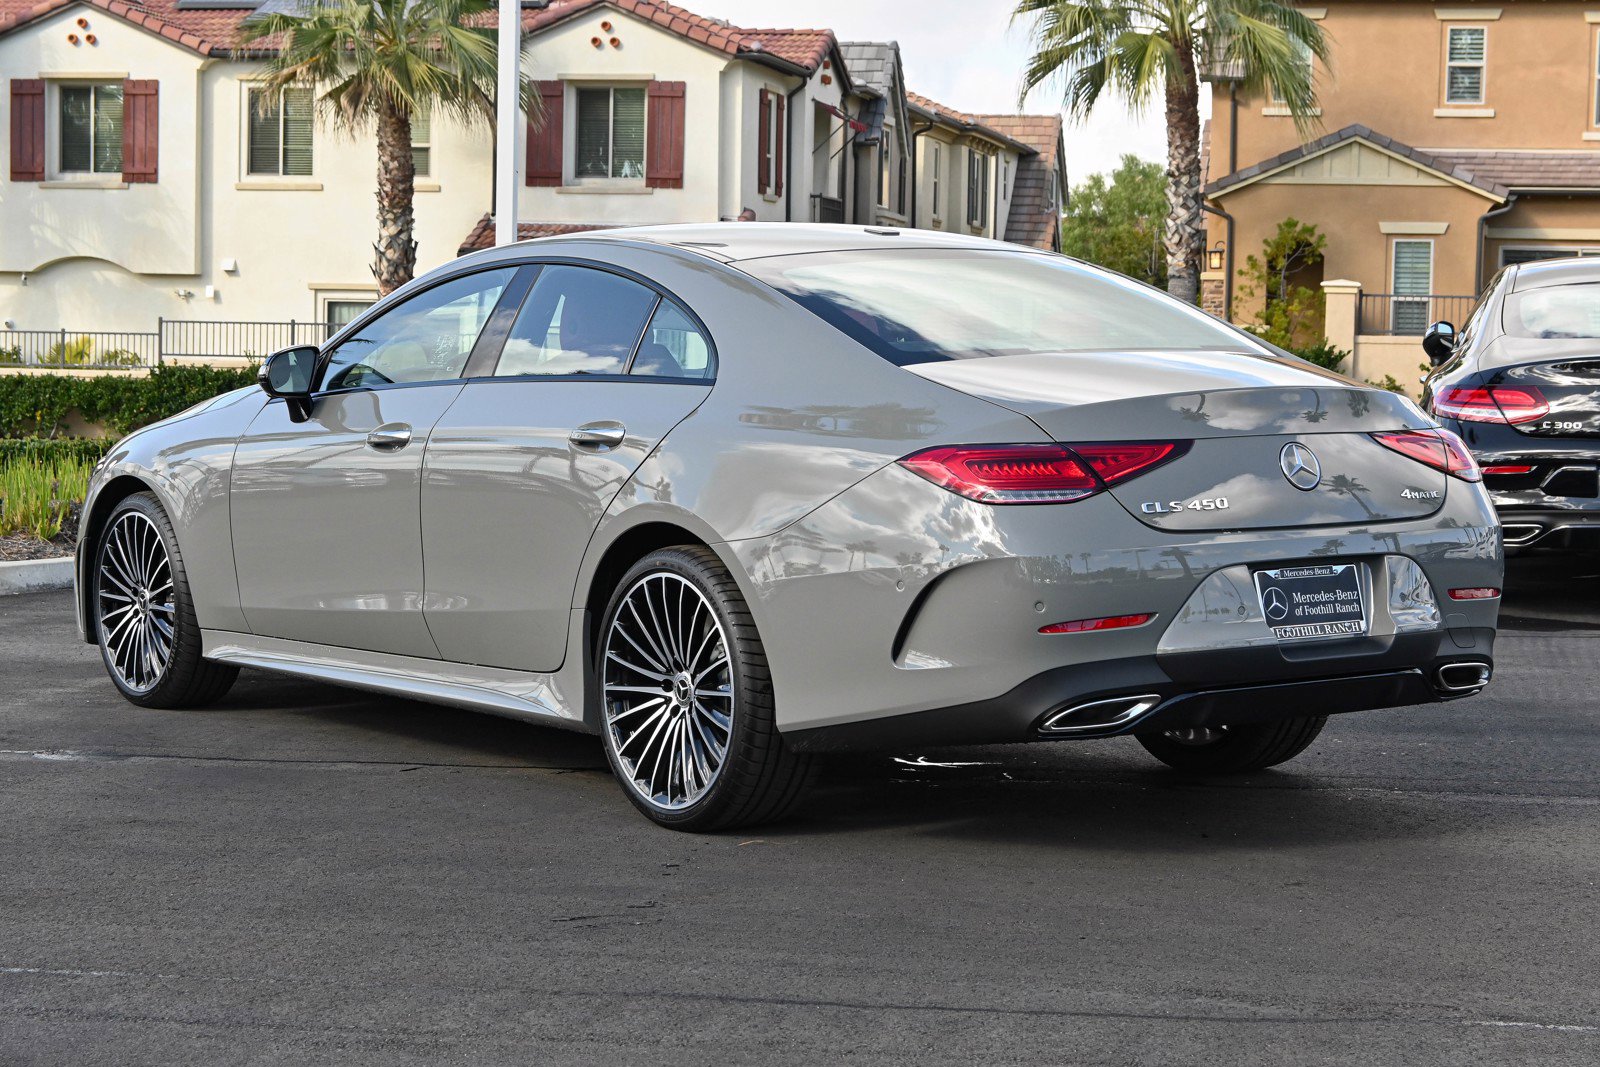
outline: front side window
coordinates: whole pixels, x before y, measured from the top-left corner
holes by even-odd
[[[613,375],[625,373],[658,298],[654,291],[619,275],[582,267],[555,265],[542,269],[508,336],[495,372],[496,376],[525,376]]]
[[[119,174],[122,170],[123,128],[123,87],[120,82],[88,85],[62,85],[59,91],[59,171],[64,173]]]
[[[897,365],[982,357],[1077,351],[1219,349],[1259,352],[1261,347],[1203,312],[1120,277],[1058,257],[1024,253],[928,249],[913,251],[832,252],[743,261],[740,266],[787,295],[840,331]]]
[[[643,179],[645,144],[645,89],[641,87],[606,87],[602,88],[579,88],[576,94],[577,122],[574,167],[574,176],[578,179]]]
[[[1486,27],[1455,27],[1448,28],[1446,102],[1452,104],[1477,104],[1484,102],[1486,43]]]
[[[323,388],[328,390],[459,379],[479,335],[516,270],[509,267],[463,276],[430,288],[382,314],[339,343],[328,356]]]
[[[253,175],[292,176],[312,176],[313,161],[314,96],[311,88],[290,86],[276,91],[259,88],[249,89],[247,108],[247,173]]]
[[[709,342],[687,313],[672,300],[662,299],[651,319],[629,370],[629,374],[683,379],[705,379],[713,376]]]

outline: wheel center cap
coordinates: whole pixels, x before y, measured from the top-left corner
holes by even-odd
[[[673,702],[685,708],[691,703],[693,692],[692,677],[686,672],[680,672],[671,681]]]

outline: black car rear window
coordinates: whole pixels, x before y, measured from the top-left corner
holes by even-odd
[[[817,253],[744,261],[738,266],[795,299],[810,311],[886,359],[899,365],[992,356],[1072,351],[1217,349],[1263,351],[1246,337],[1203,312],[1125,278],[1060,257],[1032,253],[961,249],[907,249]]]
[[[1506,333],[1517,337],[1550,339],[1573,338],[1600,338],[1600,284],[1592,283],[1540,287],[1512,292],[1507,298],[1503,321]]]

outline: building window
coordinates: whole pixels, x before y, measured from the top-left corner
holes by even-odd
[[[1574,246],[1532,246],[1528,247],[1502,247],[1500,251],[1500,267],[1505,267],[1518,264],[1559,258],[1600,256],[1600,247]]]
[[[1425,331],[1431,320],[1432,270],[1433,266],[1434,242],[1430,240],[1397,240],[1393,243],[1391,328],[1394,334],[1419,335]]]
[[[373,305],[374,300],[346,299],[328,299],[325,305],[326,321],[330,327],[330,334],[354,321],[362,312]]]
[[[933,141],[929,146],[929,153],[931,181],[930,185],[931,207],[932,216],[937,219],[942,216],[942,200],[941,196],[942,184],[942,144]]]
[[[1314,57],[1310,45],[1302,39],[1295,38],[1290,41],[1294,52],[1296,63],[1305,70],[1307,80],[1310,81],[1313,75],[1313,67]],[[1277,86],[1273,85],[1271,89],[1271,100],[1273,104],[1283,105],[1289,103]]]
[[[879,186],[878,205],[886,209],[891,208],[891,190],[893,178],[896,172],[894,161],[895,156],[893,134],[893,127],[886,124],[883,129],[879,158]]]
[[[988,157],[970,147],[967,151],[968,172],[967,177],[967,220],[970,226],[983,227],[988,224],[988,206],[990,186],[990,171]]]
[[[642,87],[578,88],[576,95],[577,114],[574,176],[578,179],[629,179],[640,180],[644,179],[646,90]]]
[[[1600,32],[1597,32],[1594,55],[1592,63],[1592,72],[1594,76],[1594,100],[1591,118],[1591,125],[1600,127]]]
[[[1010,164],[1009,160],[1002,160],[1002,172],[1000,190],[1002,200],[1009,200],[1010,194]]]
[[[425,105],[412,113],[410,120],[412,155],[415,177],[428,177],[431,173],[431,110]]]
[[[1484,83],[1487,28],[1455,26],[1448,28],[1446,102],[1450,104],[1481,104],[1485,100]]]
[[[312,176],[314,107],[313,90],[307,87],[287,87],[280,90],[251,89],[248,94],[247,139],[247,174],[298,177]]]
[[[119,174],[122,170],[123,126],[123,88],[120,82],[89,85],[62,85],[59,90],[59,170],[63,173]]]

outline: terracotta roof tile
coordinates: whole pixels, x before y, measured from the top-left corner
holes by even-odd
[[[1065,193],[1064,183],[1058,184],[1053,197],[1051,176],[1062,164],[1063,123],[1060,115],[1005,115],[991,114],[975,116],[984,124],[1033,149],[1033,154],[1019,157],[1005,237],[1007,241],[1052,250],[1059,249],[1062,199]]]
[[[518,241],[615,228],[608,224],[583,224],[518,222]],[[459,256],[493,247],[495,243],[495,229],[493,215],[484,214],[457,250]]]
[[[227,55],[236,43],[239,25],[254,12],[248,9],[179,9],[176,0],[141,0],[137,5],[113,0],[0,0],[0,34],[6,33],[78,3],[104,10],[109,14],[152,31],[202,55]]]

